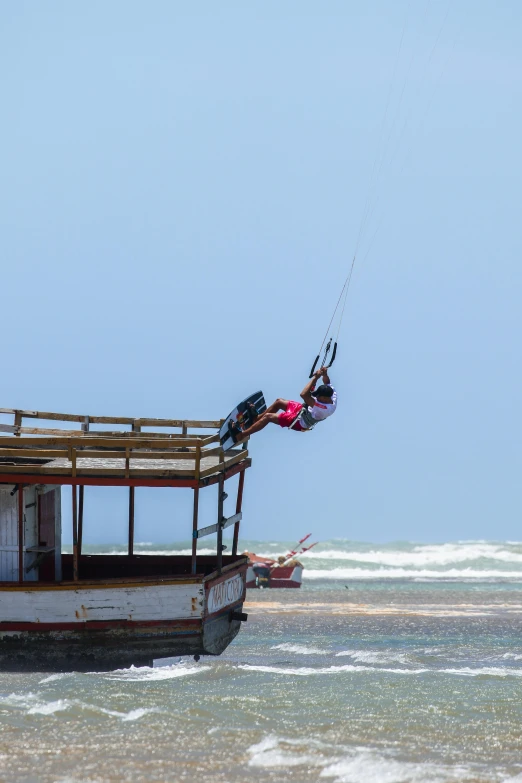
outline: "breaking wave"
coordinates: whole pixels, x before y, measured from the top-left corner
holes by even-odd
[[[327,655],[328,651],[316,647],[301,645],[303,644],[281,643],[283,644],[275,645],[269,649],[275,650],[279,650],[292,653],[304,655]]]
[[[391,753],[378,752],[364,747],[349,750],[345,748],[336,748],[334,759],[325,756],[323,747],[317,747],[317,743],[293,740],[270,735],[246,749],[250,757],[248,763],[250,767],[269,770],[302,767],[308,770],[315,767],[321,779],[335,783],[403,783],[450,783],[450,781],[469,781],[476,780],[477,769],[464,765],[455,765],[437,764],[424,761],[414,762],[394,758]],[[330,746],[326,748],[331,754],[334,748]]]
[[[518,678],[522,677],[522,669],[518,668],[502,666],[496,667],[461,667],[432,669],[426,668],[396,668],[379,666],[347,664],[343,665],[333,665],[325,667],[291,667],[268,665],[239,664],[236,668],[248,671],[304,677],[322,675],[332,675],[346,673],[383,673],[403,675],[416,675],[420,674],[441,675],[449,675],[467,677],[514,677]]]
[[[440,543],[397,542],[381,544],[373,544],[342,539],[333,539],[321,542],[311,550],[297,555],[305,564],[304,579],[315,580],[321,579],[344,580],[372,579],[449,580],[459,581],[474,580],[492,581],[501,580],[522,580],[522,542],[508,541],[459,541]],[[264,542],[242,540],[240,549],[254,552],[260,556],[274,559],[291,551],[295,542]],[[160,545],[148,542],[136,545],[137,554],[190,556],[192,548],[188,542]],[[87,551],[117,554],[127,551],[124,546],[113,545],[104,547],[87,547]],[[208,546],[197,550],[200,555],[212,555],[215,549]]]
[[[305,574],[306,579],[334,579],[339,580],[362,579],[419,579],[436,580],[445,579],[458,581],[467,580],[495,580],[499,579],[522,580],[522,571],[509,571],[469,569],[448,569],[444,571],[407,569],[403,568],[366,570],[362,568],[335,568],[330,570],[324,569],[306,569]]]
[[[109,673],[103,673],[100,675],[110,680],[114,680],[132,682],[145,682],[166,680],[203,673],[210,668],[208,665],[186,665],[182,663],[167,666],[149,667],[137,667],[131,666],[130,668],[117,670]]]

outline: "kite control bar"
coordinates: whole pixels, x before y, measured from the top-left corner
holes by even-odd
[[[321,366],[328,368],[332,366],[336,357],[337,346],[337,342],[334,342],[334,344],[331,358],[329,363],[327,364],[328,357],[331,347],[332,339],[331,337],[327,344],[323,358]],[[320,354],[317,356],[310,372],[309,378],[313,377],[314,373],[320,357]]]

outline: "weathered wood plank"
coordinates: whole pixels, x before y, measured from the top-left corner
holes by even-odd
[[[213,456],[218,456],[221,452],[221,446],[218,446],[218,447],[207,449],[202,452],[202,456],[208,457]]]
[[[198,513],[199,507],[199,487],[194,488],[193,503],[193,524],[192,531],[193,538],[192,542],[191,565],[191,569],[192,575],[196,573],[197,542]]]
[[[177,437],[149,438],[142,433],[140,438],[117,437],[106,437],[99,435],[94,437],[92,431],[89,436],[81,434],[77,437],[67,435],[60,437],[53,436],[45,438],[29,437],[16,442],[10,437],[0,437],[0,447],[8,448],[34,446],[42,447],[49,446],[84,447],[88,444],[88,448],[97,447],[115,449],[120,448],[167,449],[179,449],[201,445],[200,439],[196,437],[182,439]]]
[[[77,448],[78,457],[87,458],[123,458],[128,450],[131,459],[197,459],[198,445],[190,451],[177,450],[167,451],[140,451],[138,447],[134,447],[118,450],[98,450],[87,447]],[[0,445],[0,457],[55,459],[62,457],[68,453],[70,446],[64,446],[60,449],[56,447],[52,449],[43,448],[39,449],[24,448],[22,444],[19,448],[4,448]],[[205,458],[217,455],[221,449],[213,449],[201,450],[201,457]]]
[[[2,408],[0,408],[0,414],[14,415],[23,418],[29,418],[53,421],[76,422],[80,423],[84,422],[87,416],[91,423],[108,424],[122,424],[144,426],[181,427],[185,426],[195,428],[219,428],[221,420],[202,420],[168,419],[152,417],[146,417],[96,416],[84,414],[71,414],[41,411],[36,411]]]
[[[0,457],[35,458],[35,457],[42,458],[47,458],[51,459],[63,457],[68,452],[68,448],[65,446],[61,449],[46,450],[32,449],[25,449],[22,444],[19,448],[13,448],[9,449],[0,447]]]
[[[0,473],[5,474],[30,475],[49,476],[71,476],[72,472],[72,466],[61,467],[25,465],[2,465],[0,467]],[[135,467],[131,468],[129,478],[174,478],[178,476],[194,477],[194,469],[177,468],[177,466],[169,469],[164,468],[148,470]],[[103,469],[97,468],[86,468],[82,466],[77,466],[77,476],[97,476],[102,477],[107,476],[114,477],[125,478],[125,472],[124,461],[123,459],[121,468],[112,467]]]
[[[78,459],[126,459],[126,452],[128,452],[130,461],[143,460],[194,460],[198,457],[196,450],[190,452],[176,451],[143,451],[128,449],[123,449],[118,451],[104,450],[90,450],[86,449],[78,450],[73,447],[72,449]],[[47,452],[46,450],[33,450],[29,451],[23,450],[5,450],[0,448],[0,457],[5,456],[29,457],[31,455],[46,458],[51,454],[53,459],[62,458],[68,454],[68,450]],[[208,456],[203,451],[202,457]],[[4,451],[10,452],[4,455]]]
[[[239,479],[236,503],[236,514],[240,513],[242,509],[242,503],[244,488],[245,474],[245,470],[240,473]],[[233,539],[232,555],[235,556],[237,553],[239,535],[240,521],[241,517],[235,525]]]
[[[239,522],[242,518],[242,513],[238,513],[228,518],[223,518],[221,524],[217,523],[205,527],[193,532],[193,537],[197,539],[210,535],[213,533],[217,532],[220,527],[222,531],[223,530]]]
[[[204,588],[199,584],[110,587],[95,589],[82,587],[80,583],[75,583],[76,590],[65,590],[60,592],[60,600],[56,601],[56,592],[52,590],[19,590],[9,592],[9,600],[2,603],[1,622],[68,623],[83,623],[89,621],[115,621],[119,620],[148,621],[193,618],[202,617],[204,604]]]
[[[219,435],[201,436],[191,433],[182,433],[148,432],[144,433],[140,430],[131,431],[126,431],[116,430],[112,431],[100,430],[99,431],[93,430],[86,431],[82,424],[82,429],[78,430],[35,427],[28,427],[0,424],[0,432],[27,435],[58,436],[67,437],[78,437],[82,436],[86,439],[93,437],[112,437],[116,436],[134,438],[138,437],[159,438],[174,437],[178,439],[194,438],[196,437],[200,438],[206,442],[214,442],[219,439]]]
[[[214,466],[201,471],[200,474],[200,478],[204,478],[214,473],[223,471],[226,468],[228,468],[244,459],[248,457],[248,450],[242,450],[234,456],[229,459],[225,458],[225,461],[221,462]]]

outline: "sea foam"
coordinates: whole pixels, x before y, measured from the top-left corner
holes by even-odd
[[[296,654],[305,655],[328,655],[329,651],[314,647],[300,644],[286,643],[280,644],[269,648],[273,650],[279,650]]]
[[[334,778],[334,783],[391,783],[449,783],[449,781],[463,781],[475,779],[468,768],[461,766],[451,766],[437,765],[424,762],[416,763],[397,760],[374,752],[363,750],[358,750],[352,755],[330,764],[323,769],[320,774],[320,778]]]
[[[296,753],[295,746],[302,746],[301,742],[277,738],[278,737],[272,735],[265,738],[259,742],[249,747],[247,751],[251,757],[248,763],[250,767],[284,769],[288,767],[307,766],[322,766],[324,761],[305,751]],[[294,746],[290,752],[283,746]]]
[[[108,679],[121,681],[142,682],[159,681],[200,674],[212,668],[207,665],[198,665],[186,666],[182,664],[175,664],[170,666],[150,667],[131,667],[127,669],[122,669],[107,673],[99,673]]]
[[[351,568],[315,569],[307,568],[304,573],[305,579],[331,579],[347,581],[351,579],[377,580],[382,579],[408,579],[419,578],[433,580],[453,580],[457,581],[468,580],[501,579],[522,580],[522,571],[504,571],[493,569],[448,569],[444,571],[438,571],[426,569],[420,570],[411,570],[404,568],[383,568],[375,569]]]

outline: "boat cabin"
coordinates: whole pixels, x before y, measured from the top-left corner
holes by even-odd
[[[234,638],[246,616],[242,611],[245,594],[247,558],[237,553],[245,472],[251,464],[246,445],[223,452],[217,431],[223,422],[98,417],[0,408],[3,418],[13,417],[12,423],[0,423],[0,670],[56,670],[103,669],[151,663],[152,659],[180,655],[220,654]],[[134,522],[135,492],[141,487],[192,488],[193,494],[192,516],[186,523],[193,539],[191,556],[134,554]],[[88,554],[83,551],[84,497],[92,485],[128,488],[128,538],[126,554]],[[73,553],[62,551],[62,486],[70,487]],[[199,491],[215,486],[215,518],[201,528],[199,520]],[[234,476],[239,476],[233,514],[225,515],[225,482]],[[215,535],[215,555],[198,555],[198,540]],[[224,553],[223,530],[233,525],[232,552]],[[97,426],[127,426],[127,430],[96,430]],[[53,427],[34,426],[34,420],[53,421]]]

